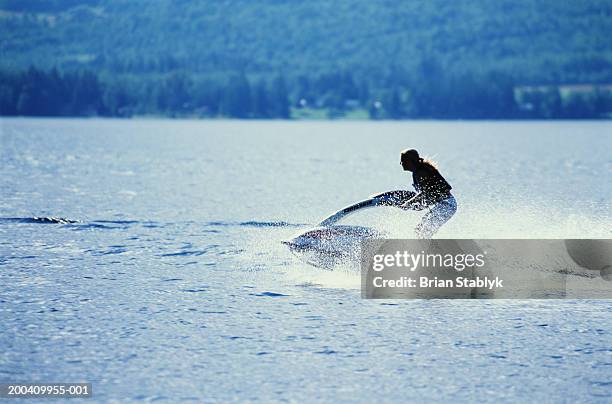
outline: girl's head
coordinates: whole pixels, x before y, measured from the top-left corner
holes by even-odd
[[[419,155],[418,151],[414,149],[407,149],[401,152],[401,157],[400,162],[404,170],[413,172],[419,164],[423,162],[423,159]]]
[[[404,170],[414,172],[417,167],[424,164],[434,168],[437,166],[432,161],[421,158],[417,150],[413,149],[407,149],[401,152],[401,157],[400,162]]]

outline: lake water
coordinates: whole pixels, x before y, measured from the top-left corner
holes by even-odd
[[[357,274],[347,270],[331,272],[307,266],[279,242],[311,227],[333,211],[376,192],[410,187],[411,179],[399,166],[399,150],[412,146],[435,159],[458,199],[458,213],[435,236],[445,238],[612,238],[612,216],[612,122],[318,122],[1,119],[0,130],[0,382],[92,382],[95,400],[193,399],[198,401],[245,400],[349,400],[576,401],[609,402],[612,395],[612,305],[609,300],[500,300],[490,301],[396,300],[361,300]],[[410,237],[420,215],[382,207],[353,215],[349,222],[391,229],[399,237]],[[34,217],[62,217],[75,223],[46,223]]]

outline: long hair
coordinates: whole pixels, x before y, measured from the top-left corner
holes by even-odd
[[[432,168],[436,170],[438,169],[438,164],[432,159],[427,157],[423,158],[419,155],[418,151],[414,149],[407,149],[401,152],[401,156],[402,160],[407,160],[411,161],[416,164],[420,165],[424,165],[428,167]]]
[[[420,163],[431,167],[437,170],[438,168],[438,163],[432,159],[426,156],[425,158],[421,158],[420,161]]]

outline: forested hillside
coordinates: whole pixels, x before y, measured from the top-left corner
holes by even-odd
[[[160,0],[0,0],[1,69],[0,105],[3,115],[23,114],[64,115],[99,114],[111,115],[154,114],[251,117],[284,117],[310,110],[323,110],[330,116],[341,116],[353,110],[368,110],[371,118],[439,117],[443,118],[558,117],[601,117],[611,110],[609,92],[604,85],[612,82],[612,0],[571,1],[545,0],[482,0],[460,1],[436,0],[391,1],[385,0],[288,1],[274,0],[180,1]],[[559,85],[588,84],[587,91],[564,94]],[[86,93],[98,99],[87,102],[74,100]],[[63,99],[62,107],[49,108],[52,99]],[[46,96],[36,92],[47,85]]]

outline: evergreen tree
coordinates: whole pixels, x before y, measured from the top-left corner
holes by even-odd
[[[269,109],[269,102],[267,92],[265,80],[261,80],[255,84],[253,91],[253,98],[252,96],[253,107],[252,105],[253,116],[257,118],[270,118]]]
[[[271,106],[271,116],[275,118],[289,119],[290,115],[288,93],[285,80],[282,75],[278,75],[274,80],[272,90],[270,106]]]
[[[100,89],[99,82],[97,76],[91,72],[86,71],[78,74],[74,79],[74,85],[71,100],[72,114],[77,115],[95,115],[99,113],[101,109],[101,98],[102,93]]]
[[[393,88],[387,97],[384,103],[384,106],[387,116],[392,119],[401,119],[404,115],[403,107],[402,103],[398,89]]]
[[[3,74],[0,78],[0,116],[10,116],[18,114],[15,107],[14,96],[14,87],[6,79]]]
[[[251,89],[247,78],[243,73],[232,77],[231,77],[224,90],[223,93],[221,108],[222,113],[227,116],[237,118],[248,118],[251,112],[252,103],[251,100]]]
[[[163,85],[165,87],[164,96],[168,98],[164,102],[165,109],[174,112],[179,112],[189,110],[191,106],[191,98],[189,92],[189,84],[188,79],[184,73],[176,72],[170,75],[165,81]]]

